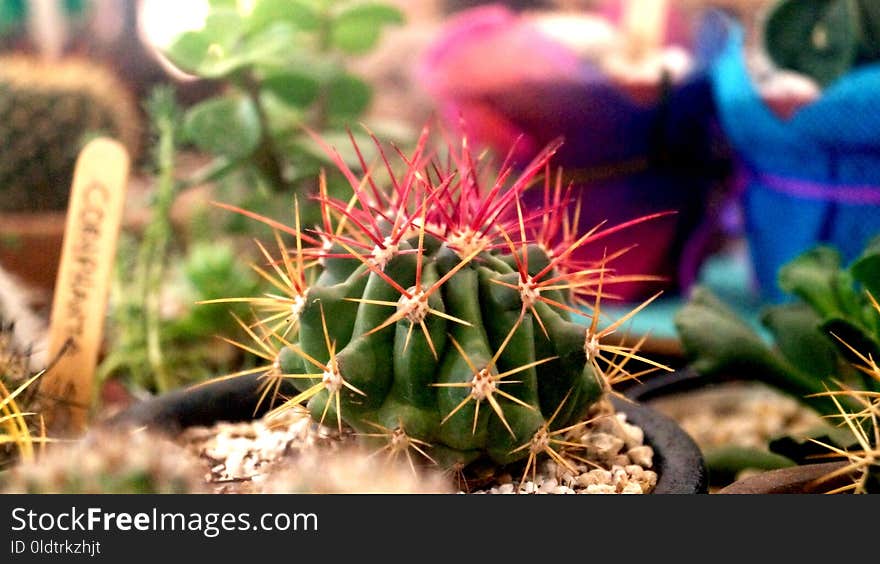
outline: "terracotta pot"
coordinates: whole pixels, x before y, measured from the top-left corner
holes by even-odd
[[[255,410],[260,380],[254,375],[206,384],[192,389],[181,389],[140,402],[102,422],[98,426],[122,426],[143,427],[175,435],[190,426],[208,426],[221,421],[239,422],[261,417],[266,412],[265,407]],[[700,450],[690,437],[671,419],[647,406],[611,397],[614,407],[627,415],[627,421],[644,430],[645,442],[654,449],[654,468],[658,474],[658,482],[652,494],[700,494],[708,492],[707,472]]]
[[[831,462],[801,465],[769,471],[743,478],[719,490],[717,494],[817,494],[826,493],[847,483],[849,479],[846,474],[827,480],[822,478],[846,466],[846,462]]]
[[[40,307],[48,305],[52,298],[61,252],[66,219],[66,211],[50,212],[0,212],[0,265],[33,292],[32,300],[35,306]]]
[[[51,303],[61,257],[67,210],[10,212],[0,210],[0,265],[32,292],[31,305],[36,309],[47,308]],[[121,230],[127,233],[141,233],[151,218],[149,204],[153,189],[152,178],[134,175],[129,181]],[[205,186],[196,186],[181,193],[175,202],[171,217],[176,237],[186,237],[187,226],[192,217],[207,205],[210,194]],[[198,155],[185,154],[181,158],[180,167],[188,170],[204,163],[205,159]]]

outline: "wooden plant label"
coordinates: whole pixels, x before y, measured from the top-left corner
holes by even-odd
[[[88,143],[81,152],[76,163],[67,214],[61,257],[52,306],[49,329],[48,358],[58,360],[44,376],[40,388],[47,428],[57,434],[79,434],[86,429],[93,396],[93,380],[103,334],[108,295],[123,211],[129,172],[129,157],[122,143],[106,138],[97,138]]]
[[[631,57],[640,58],[650,52],[659,49],[663,42],[666,31],[666,22],[669,8],[668,4],[669,0],[626,0],[622,22],[622,26],[629,43]]]

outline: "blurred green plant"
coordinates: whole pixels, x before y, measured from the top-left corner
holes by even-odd
[[[108,351],[98,370],[99,379],[121,378],[137,389],[160,393],[206,378],[230,361],[213,337],[230,323],[230,311],[244,313],[239,305],[196,305],[201,301],[217,299],[233,292],[256,293],[259,287],[259,279],[237,255],[230,238],[212,238],[210,233],[184,247],[174,242],[171,209],[182,183],[175,178],[175,159],[179,137],[180,111],[170,87],[158,87],[146,103],[156,139],[153,157],[157,171],[150,218],[141,237],[125,232],[120,241],[111,297],[108,337]]]
[[[315,181],[321,168],[330,163],[327,155],[310,136],[308,130],[316,132],[328,143],[341,148],[343,158],[352,167],[364,166],[355,152],[348,150],[348,128],[362,120],[374,93],[369,83],[349,70],[352,58],[368,53],[376,47],[386,26],[403,24],[403,15],[393,6],[374,1],[346,0],[255,0],[246,4],[232,0],[213,0],[203,29],[182,33],[165,51],[167,58],[185,72],[226,85],[222,93],[188,108],[182,122],[185,140],[215,157],[212,163],[192,180],[197,183],[222,179],[234,174],[245,175],[245,181],[236,183],[249,191],[236,201],[252,210],[277,194],[315,194]],[[318,221],[316,205],[302,209],[306,226]],[[331,176],[328,180],[331,194],[338,180]],[[255,187],[260,198],[253,198]],[[351,135],[364,137],[360,131]]]
[[[778,272],[778,284],[792,299],[787,303],[765,306],[759,321],[770,337],[769,341],[705,287],[696,287],[689,300],[676,314],[675,323],[685,353],[693,370],[711,378],[729,376],[744,380],[758,380],[791,396],[829,421],[853,421],[845,415],[865,411],[864,397],[880,398],[880,371],[876,363],[880,355],[880,236],[867,245],[860,256],[847,265],[843,265],[840,253],[831,246],[821,245],[807,251],[784,265]],[[783,457],[772,462],[780,466],[806,462],[812,455],[827,454],[826,444],[844,449],[854,447],[854,433],[830,423],[800,436],[785,436],[770,441],[769,450]],[[723,465],[745,467],[766,455],[726,449],[723,453]]]
[[[880,60],[880,3],[875,0],[780,0],[772,6],[764,25],[764,43],[770,57],[778,66],[806,74],[824,87],[860,64]]]

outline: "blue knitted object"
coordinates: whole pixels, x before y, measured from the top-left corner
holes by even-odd
[[[741,201],[756,283],[763,299],[768,302],[781,302],[787,299],[777,284],[777,272],[782,265],[818,243],[826,243],[837,247],[846,262],[855,258],[871,237],[880,232],[880,63],[861,66],[828,85],[818,99],[801,108],[789,119],[778,117],[765,104],[747,72],[743,44],[743,29],[736,24],[730,23],[725,47],[713,65],[712,80],[720,121],[741,165]]]

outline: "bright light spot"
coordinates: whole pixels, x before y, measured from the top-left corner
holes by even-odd
[[[175,0],[143,0],[139,16],[139,23],[141,34],[145,41],[154,47],[160,49],[165,49],[181,34],[187,31],[193,31],[203,28],[209,11],[209,2],[205,0],[187,0],[183,2]]]

